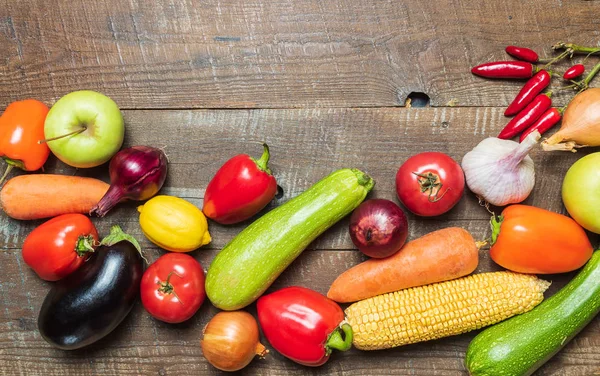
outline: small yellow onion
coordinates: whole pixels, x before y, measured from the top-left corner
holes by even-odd
[[[575,152],[577,148],[589,146],[600,146],[600,88],[590,88],[576,95],[568,105],[564,113],[560,130],[543,142],[542,146],[544,150],[549,151],[557,150]]]
[[[174,196],[159,195],[149,200],[144,205],[137,207],[140,214],[139,220],[141,228],[145,236],[156,245],[167,250],[177,252],[189,252],[209,243],[211,239],[208,229],[207,219],[199,208],[185,200]]]
[[[228,312],[220,312],[211,319],[203,331],[203,338],[201,341],[201,347],[204,356],[211,365],[218,369],[231,372],[239,370],[247,366],[253,359],[257,355],[262,358],[269,352],[259,341],[259,331],[257,322],[252,315],[244,311],[230,311]]]

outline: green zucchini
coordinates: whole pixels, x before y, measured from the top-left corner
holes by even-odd
[[[500,323],[483,331],[475,337],[468,347],[466,355],[466,367],[472,376],[517,376],[530,375],[557,353],[591,321],[600,310],[600,251],[596,251],[578,275],[556,294],[546,300],[530,311]]]
[[[356,169],[340,169],[327,176],[301,194],[264,215],[251,224],[229,242],[215,258],[209,268],[206,280],[206,293],[213,305],[224,310],[236,310],[244,307],[255,301],[313,240],[331,226],[355,209],[363,200],[374,185],[374,181],[366,174]]]

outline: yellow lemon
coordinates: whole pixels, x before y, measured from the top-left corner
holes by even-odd
[[[154,197],[138,208],[140,215],[139,219],[141,228],[145,236],[156,245],[167,250],[177,252],[189,252],[209,243],[211,239],[208,229],[207,219],[200,209],[191,203],[183,199],[172,196],[160,195]]]

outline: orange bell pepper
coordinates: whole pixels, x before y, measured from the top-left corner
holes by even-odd
[[[27,171],[34,171],[40,169],[44,164],[49,156],[50,150],[46,143],[39,143],[37,142],[44,139],[44,124],[49,108],[42,102],[32,99],[27,99],[9,104],[0,118],[0,157],[4,159],[8,165],[7,169],[0,181],[1,184],[14,166]]]
[[[493,217],[491,222],[493,231],[491,242],[490,254],[493,261],[505,268],[519,273],[546,274],[562,273],[575,270],[584,265],[591,257],[593,248],[583,228],[569,217],[536,207],[524,205],[512,205],[503,210],[499,218]]]

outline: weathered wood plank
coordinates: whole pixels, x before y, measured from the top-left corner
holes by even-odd
[[[76,352],[66,352],[54,349],[45,343],[37,331],[37,313],[50,284],[39,280],[33,272],[24,266],[18,251],[1,250],[0,261],[4,270],[20,272],[4,274],[0,294],[0,300],[4,309],[0,313],[0,374],[89,375],[148,375],[152,374],[171,375],[216,374],[215,370],[202,357],[199,345],[202,328],[217,311],[207,301],[195,316],[187,322],[179,325],[169,325],[153,320],[138,303],[123,324],[101,342]],[[249,374],[332,374],[345,375],[361,374],[404,375],[466,375],[463,364],[466,348],[475,333],[465,335],[385,351],[371,352],[350,351],[343,354],[335,354],[326,366],[316,369],[301,368],[273,351],[266,360],[255,360],[247,370]],[[340,251],[334,252],[314,251],[304,253],[276,282],[270,291],[292,285],[303,285],[324,293],[337,274],[364,258],[356,251]],[[600,365],[600,320],[596,319],[562,352],[537,374],[541,375],[588,375]],[[218,251],[199,251],[192,254],[206,267]],[[486,252],[482,251],[479,271],[496,269]],[[553,282],[551,294],[563,286],[570,276],[548,276]],[[145,249],[150,262],[164,252],[156,249]],[[255,314],[255,306],[251,305],[249,311]]]
[[[272,156],[270,164],[279,183],[284,188],[284,196],[270,205],[268,210],[299,194],[311,185],[337,168],[350,167],[360,168],[370,174],[377,182],[371,197],[385,198],[397,201],[395,190],[395,174],[401,163],[414,154],[425,151],[439,151],[447,153],[457,161],[483,138],[498,133],[505,121],[500,108],[433,108],[421,109],[389,108],[385,109],[342,109],[167,111],[125,111],[127,130],[126,144],[145,144],[166,147],[170,162],[169,176],[162,193],[183,197],[201,207],[204,191],[213,174],[227,159],[236,154],[247,153],[258,156],[262,150],[259,141],[264,140],[270,145]],[[565,212],[560,197],[562,178],[570,165],[586,151],[575,154],[535,150],[532,154],[537,170],[537,186],[526,203],[559,212]],[[455,209],[438,218],[417,218],[409,213],[411,237],[417,237],[441,227],[458,226],[468,228],[479,240],[489,236],[488,213],[468,191]],[[95,220],[101,233],[107,233],[112,223],[119,223],[147,244],[138,225],[137,203],[122,204],[103,220]],[[19,248],[25,236],[42,221],[21,222],[0,216],[0,248]],[[314,244],[315,249],[354,249],[347,232],[347,219],[340,223]],[[220,249],[249,222],[227,227],[210,222],[213,241],[207,249]],[[52,158],[45,167],[47,172],[100,177],[107,180],[106,166],[88,170],[75,170]]]
[[[163,193],[181,196],[200,206],[206,185],[218,167],[232,155],[240,153],[260,154],[259,141],[265,140],[272,149],[272,168],[285,193],[282,199],[272,204],[271,208],[298,194],[332,170],[344,167],[360,167],[376,178],[377,184],[372,196],[395,200],[394,176],[399,165],[416,152],[432,150],[445,152],[458,160],[480,140],[499,131],[505,122],[500,108],[434,108],[422,109],[389,108],[381,109],[214,110],[180,111],[124,111],[127,127],[127,145],[142,144],[165,146],[170,159],[170,174]],[[37,313],[50,284],[39,280],[20,258],[20,247],[25,236],[41,221],[18,222],[1,215],[0,220],[0,262],[3,272],[0,280],[0,358],[0,374],[88,375],[205,374],[217,373],[202,358],[198,344],[202,328],[217,311],[207,302],[196,316],[186,324],[168,325],[152,320],[138,303],[128,318],[110,337],[87,349],[75,352],[64,352],[53,349],[40,338],[36,325]],[[465,375],[463,356],[472,334],[387,351],[364,353],[355,350],[335,356],[326,366],[316,369],[300,367],[273,352],[268,359],[252,362],[248,374],[314,374]],[[364,259],[361,253],[352,249],[345,219],[318,239],[276,282],[271,290],[286,286],[300,284],[324,293],[338,274]],[[588,375],[600,368],[600,322],[596,320],[562,352],[540,371],[538,375]],[[566,153],[550,154],[537,150],[532,155],[537,167],[537,186],[527,203],[564,213],[560,197],[561,178],[572,162],[582,155]],[[455,210],[437,219],[418,219],[409,214],[412,239],[441,227],[458,226],[466,228],[479,240],[489,236],[488,215],[472,194],[467,192]],[[136,203],[121,205],[104,219],[94,219],[101,233],[106,234],[111,224],[118,223],[141,240],[151,261],[164,252],[153,247],[142,235],[137,222]],[[219,249],[247,224],[226,227],[210,223],[213,244],[192,253],[206,269]],[[90,170],[74,170],[52,158],[46,167],[47,172],[100,177],[107,180],[106,166]],[[485,250],[481,250],[478,272],[498,270]],[[549,276],[553,281],[550,293],[557,291],[571,276]]]
[[[513,43],[547,51],[553,43],[566,40],[595,46],[600,36],[600,10],[594,2],[531,1],[507,0],[499,2],[483,2],[472,0],[413,1],[400,3],[381,0],[362,2],[340,0],[330,1],[291,1],[225,0],[162,2],[146,0],[91,2],[1,0],[0,6],[0,66],[0,108],[19,98],[34,97],[50,102],[75,89],[96,89],[112,97],[124,108],[268,108],[400,106],[411,91],[429,94],[433,106],[443,106],[451,101],[464,106],[500,106],[508,104],[518,89],[519,83],[486,81],[472,77],[469,68],[485,61],[505,59],[504,46]]]

